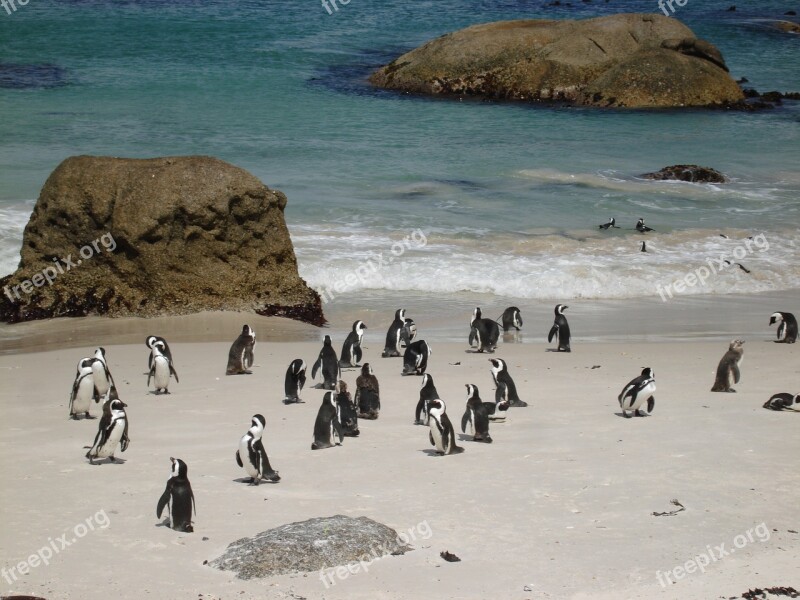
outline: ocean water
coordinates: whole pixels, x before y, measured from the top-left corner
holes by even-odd
[[[542,0],[353,0],[330,15],[317,0],[219,2],[214,0],[30,0],[10,16],[0,9],[0,275],[16,269],[22,232],[39,191],[50,172],[68,155],[89,154],[140,157],[192,154],[214,155],[247,169],[289,197],[286,217],[304,278],[319,291],[356,306],[365,296],[462,298],[465,293],[506,300],[658,298],[659,289],[725,256],[751,272],[731,266],[681,293],[729,295],[800,289],[800,102],[787,102],[775,110],[753,113],[690,111],[611,111],[418,98],[372,89],[364,80],[373,69],[433,37],[475,23],[514,18],[567,18],[659,10],[656,1],[575,2],[551,8]],[[722,50],[734,78],[746,77],[756,90],[800,91],[800,37],[772,31],[765,23],[797,5],[782,1],[736,2],[736,12],[726,12],[731,0],[691,0],[674,15]],[[669,164],[698,163],[719,169],[733,180],[725,185],[649,182],[636,177]],[[632,229],[640,216],[656,231],[645,236]],[[600,232],[596,226],[614,216],[622,229]]]

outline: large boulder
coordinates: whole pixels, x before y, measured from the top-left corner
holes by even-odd
[[[379,87],[429,95],[450,95],[533,101],[564,101],[589,106],[648,107],[670,107],[733,104],[743,100],[741,89],[730,76],[721,53],[712,44],[696,38],[691,30],[676,19],[654,14],[619,14],[584,20],[515,20],[477,25],[442,36],[401,56],[372,74],[369,81]]]
[[[285,194],[270,189],[245,170],[211,157],[196,156],[144,159],[80,156],[64,160],[48,178],[25,228],[18,271],[0,280],[0,321],[12,322],[64,316],[106,315],[115,316],[148,316],[192,313],[207,310],[253,311],[265,315],[281,315],[316,324],[324,323],[319,296],[299,277],[296,258],[284,219]]]
[[[724,174],[712,168],[695,165],[674,165],[665,167],[656,172],[646,173],[639,176],[642,178],[650,180],[673,181],[680,181],[698,183],[727,183],[728,181]]]

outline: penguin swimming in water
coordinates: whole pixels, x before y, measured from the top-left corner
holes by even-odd
[[[251,420],[251,426],[247,433],[241,438],[235,456],[238,466],[243,468],[250,477],[249,485],[258,485],[263,478],[273,482],[277,482],[281,479],[278,473],[271,466],[263,442],[263,437],[266,422],[264,416],[256,413]]]
[[[503,331],[506,332],[510,331],[512,327],[517,331],[521,330],[523,324],[520,309],[515,306],[507,307],[501,316]]]
[[[554,323],[548,335],[549,344],[557,334],[558,338],[558,352],[571,352],[570,343],[571,335],[569,325],[566,318],[563,313],[564,310],[568,309],[568,305],[558,304],[554,310],[555,316]]]
[[[739,267],[742,271],[750,275],[751,271],[752,270],[750,270],[740,263],[733,263],[729,260],[725,259],[727,260],[724,260],[724,263],[728,265],[734,264]]]
[[[614,218],[609,218],[609,220],[604,224],[597,226],[601,230],[607,230],[610,228],[621,228],[617,226]]]
[[[358,417],[363,419],[374,420],[378,418],[381,406],[380,401],[379,381],[375,375],[372,368],[369,363],[365,363],[362,367],[361,373],[356,381],[356,390],[354,403],[358,411]]]
[[[494,405],[490,403],[484,403],[480,398],[477,386],[470,384],[466,384],[467,394],[466,409],[461,421],[461,431],[466,434],[467,425],[469,425],[473,436],[473,441],[479,442],[492,443],[492,439],[489,433],[489,409],[493,413],[495,409]]]
[[[645,241],[641,241],[640,244],[640,252],[648,252]]]
[[[364,331],[368,328],[362,321],[358,320],[353,323],[352,330],[348,335],[343,345],[339,362],[340,367],[346,368],[349,367],[359,367],[359,363],[362,358],[362,352],[361,345]]]
[[[149,387],[151,378],[155,378],[155,393],[158,394],[162,393],[169,394],[168,387],[171,375],[175,377],[177,383],[179,383],[178,375],[173,366],[170,360],[163,351],[163,342],[157,341],[153,344],[151,356],[152,360],[152,365],[148,375],[147,386]]]
[[[173,360],[170,348],[165,338],[158,336],[151,336],[146,337],[146,345],[151,351],[148,360],[148,372],[152,367],[154,358],[152,350],[153,347],[156,342],[161,342],[162,346],[161,351],[169,360],[171,364]]]
[[[423,375],[426,371],[429,358],[432,353],[432,350],[425,340],[419,340],[408,345],[404,354],[404,362],[402,375]]]
[[[334,390],[340,375],[339,361],[332,346],[332,341],[330,335],[325,335],[323,345],[319,355],[312,368],[312,379],[316,379],[317,373],[321,370],[323,380],[322,389]]]
[[[226,370],[226,375],[248,374],[252,374],[250,368],[254,361],[254,348],[256,344],[256,335],[254,330],[248,325],[244,325],[241,333],[233,343],[229,351],[228,363]]]
[[[509,403],[511,407],[526,407],[527,403],[523,401],[519,398],[515,384],[509,373],[505,361],[501,359],[488,359],[492,364],[491,372],[496,386],[498,387],[498,391],[502,391],[500,385],[502,382],[504,389],[502,389],[503,396]]]
[[[432,376],[424,373],[421,385],[419,399],[415,411],[415,419],[414,424],[429,425],[429,402],[440,398]]]
[[[436,399],[429,402],[429,439],[431,444],[436,448],[436,452],[441,455],[457,454],[463,452],[464,448],[457,446],[455,438],[455,432],[451,422],[446,413],[446,407],[444,401],[440,399]]]
[[[339,445],[343,442],[343,433],[342,428],[337,416],[337,411],[334,392],[329,391],[325,393],[323,400],[318,412],[314,427],[314,440],[311,447],[312,450],[323,449]]]
[[[645,225],[644,219],[640,218],[637,222],[635,228],[635,229],[641,233],[645,233],[650,232],[655,230]]]
[[[637,416],[648,416],[654,411],[655,399],[653,395],[656,389],[653,371],[650,367],[642,369],[641,375],[632,380],[626,385],[618,396],[618,400],[624,417],[629,418],[632,416],[627,413],[632,412]],[[647,410],[645,411],[642,405],[647,402]]]
[[[791,409],[792,404],[800,404],[800,394],[794,395],[787,393],[779,393],[772,396],[763,406],[763,408],[778,411],[786,409],[798,412],[794,409]]]
[[[89,412],[95,389],[93,377],[93,371],[91,363],[87,363],[80,369],[72,387],[69,403],[69,414],[71,419],[77,420],[79,414],[83,413],[86,419],[94,419]]]
[[[482,318],[481,308],[475,307],[472,318],[470,322],[470,333],[468,342],[470,346],[476,345],[479,353],[487,352],[493,353],[497,346],[499,335],[499,327],[496,321]]]
[[[169,506],[170,526],[173,530],[185,532],[193,532],[192,519],[192,510],[196,514],[195,502],[191,486],[188,477],[188,468],[185,462],[180,459],[169,457],[172,462],[171,477],[167,482],[166,488],[158,502],[157,509],[157,518],[160,519],[164,508]]]
[[[796,343],[798,332],[798,324],[796,318],[792,313],[784,312],[776,312],[771,315],[769,324],[772,325],[779,323],[777,330],[777,343]]]
[[[732,341],[727,352],[720,361],[717,369],[715,382],[711,390],[713,392],[735,392],[731,385],[740,381],[740,367],[743,356],[743,348],[744,340],[737,339]]]
[[[342,427],[343,436],[348,437],[356,437],[360,435],[358,424],[358,411],[357,411],[350,394],[347,390],[347,383],[341,379],[338,384],[336,401],[337,413],[337,417]]]
[[[118,461],[114,456],[118,444],[122,453],[126,450],[130,442],[128,435],[128,420],[125,409],[126,405],[119,399],[109,399],[104,402],[103,413],[93,445],[85,456],[90,460],[90,464],[94,464],[94,458],[108,458],[110,462]]]
[[[410,344],[413,330],[413,335],[417,334],[413,320],[405,318],[406,309],[398,309],[395,314],[395,317],[387,332],[385,347],[381,357],[397,357],[401,356],[400,350],[402,345],[406,345]]]
[[[306,381],[306,365],[304,361],[298,358],[292,361],[287,369],[285,377],[285,398],[283,402],[286,404],[301,402],[300,395]]]

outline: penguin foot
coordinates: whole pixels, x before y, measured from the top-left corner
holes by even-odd
[[[91,416],[89,412],[86,412],[84,418],[92,420],[98,418],[95,416]]]
[[[272,482],[278,482],[282,479],[278,473],[274,471],[272,472],[264,475],[264,478]]]
[[[624,417],[628,419],[632,417],[631,416],[627,411],[623,410],[622,413]]]
[[[725,390],[729,393],[736,393],[736,390],[731,388],[727,390]]]
[[[72,415],[71,413],[69,418],[72,420],[78,420],[78,415],[73,413]],[[86,413],[87,415],[87,419],[88,417],[88,413]]]
[[[108,457],[109,462],[114,463],[118,462],[118,458],[117,460],[113,455]]]

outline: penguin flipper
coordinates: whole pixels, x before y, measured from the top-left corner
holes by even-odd
[[[506,392],[506,387],[505,383],[498,381],[495,396],[495,402],[497,403],[501,402],[505,400]]]
[[[130,442],[128,434],[128,421],[126,413],[125,421],[125,425],[122,437],[121,436],[120,444],[121,452],[125,452]]]
[[[655,400],[654,396],[650,396],[648,399],[647,405],[648,409],[647,408],[648,414],[652,414],[655,404]]]
[[[431,445],[434,446],[435,446],[435,442],[433,436],[432,437],[432,432],[429,431],[429,440]]]
[[[362,353],[361,346],[357,345],[353,347],[353,353],[352,351],[353,356],[355,359],[356,363],[359,363],[362,359],[363,354]]]
[[[149,374],[148,372],[147,386],[149,389],[150,382],[155,373],[155,365],[153,364],[150,369]]]
[[[171,362],[169,364],[170,372],[175,378],[177,383],[179,383],[179,380],[178,375]]]
[[[468,407],[467,409],[462,417],[461,422],[461,429],[462,433],[466,433],[466,427],[470,420],[470,411]]]
[[[552,342],[553,338],[555,337],[558,332],[559,328],[558,324],[554,324],[549,332],[548,337],[548,343]]]
[[[312,367],[312,379],[316,379],[317,372],[318,372],[321,366],[322,362],[322,356],[320,355],[317,360]]]
[[[235,454],[236,461],[239,467],[242,468],[243,468],[243,463],[241,459],[239,451],[237,450]]]
[[[420,421],[420,417],[423,409],[424,408],[425,400],[421,399],[420,399],[417,404],[415,412],[415,422]]]
[[[734,379],[734,383],[739,383],[740,379],[740,372],[739,368],[737,364],[732,365],[732,370]]]
[[[476,343],[477,339],[477,332],[475,328],[473,327],[470,332],[468,343],[469,343],[469,346],[473,346]]]
[[[171,495],[173,481],[171,478],[167,483],[165,490],[161,496],[158,502],[157,507],[157,518],[160,518],[164,508],[169,504]]]
[[[339,444],[343,443],[343,436],[344,438],[343,430],[341,424],[338,419],[339,418],[334,418],[332,422],[334,430],[339,439]]]

